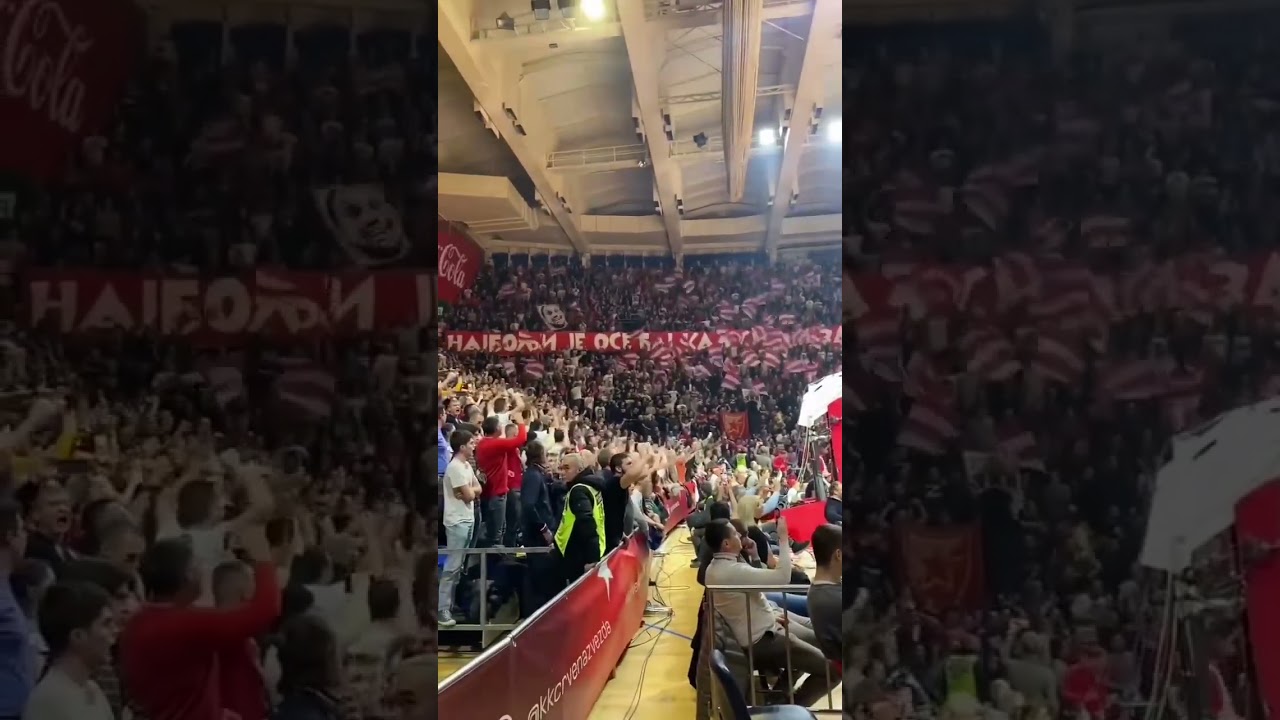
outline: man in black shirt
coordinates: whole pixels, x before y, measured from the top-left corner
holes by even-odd
[[[627,507],[631,502],[630,496],[632,488],[644,474],[632,472],[636,459],[629,453],[613,453],[607,449],[601,451],[599,456],[604,482],[602,489],[606,532],[606,547],[611,550],[619,545],[627,531],[626,523]]]

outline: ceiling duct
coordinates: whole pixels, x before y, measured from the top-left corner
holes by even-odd
[[[722,114],[722,132],[730,202],[740,202],[745,192],[747,169],[754,129],[754,119],[762,36],[763,6],[765,0],[727,0],[723,3],[722,82],[721,106]]]

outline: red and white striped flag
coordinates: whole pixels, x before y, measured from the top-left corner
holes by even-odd
[[[932,397],[937,398],[947,398],[952,396],[951,388],[938,372],[934,363],[928,356],[918,351],[911,358],[901,372],[903,388],[903,393],[909,397],[916,399]]]
[[[936,224],[946,213],[946,208],[939,200],[939,189],[923,181],[916,175],[907,171],[899,173],[885,189],[888,194],[893,210],[893,224],[906,232],[917,235],[932,235],[935,231]]]
[[[524,374],[534,379],[542,379],[546,374],[545,366],[542,362],[534,361],[528,361],[524,363],[523,370]]]
[[[696,379],[707,379],[711,377],[713,373],[710,369],[702,365],[692,365],[687,368],[687,372],[690,377]]]
[[[1090,330],[1110,323],[1115,312],[1110,288],[1098,282],[1098,278],[1085,268],[1066,263],[1048,262],[1041,267],[1041,287],[1039,297],[1028,305],[1028,313],[1037,323],[1064,331]]]
[[[277,398],[286,409],[306,416],[313,419],[323,419],[331,416],[336,395],[336,383],[333,375],[309,360],[293,359],[282,361],[282,371],[275,381],[275,390]]]
[[[853,325],[856,333],[858,350],[866,357],[877,359],[897,357],[900,353],[901,345],[901,320],[896,313],[887,311],[869,313],[854,320]]]
[[[1021,370],[1014,346],[1000,331],[991,326],[978,326],[966,333],[961,339],[960,346],[961,352],[966,361],[966,368],[968,372],[987,382],[1002,382],[1012,377]]]
[[[949,441],[958,436],[959,432],[953,410],[944,402],[931,398],[919,398],[913,404],[899,432],[898,445],[930,455],[940,455],[945,453]]]
[[[810,364],[808,360],[804,359],[786,360],[783,369],[784,373],[791,374],[801,374],[808,371]]]
[[[997,444],[997,453],[1009,467],[1025,470],[1045,471],[1045,467],[1035,435],[1028,431],[1016,426],[1012,426],[1002,431]]]
[[[1043,251],[1048,252],[1058,252],[1068,239],[1069,231],[1069,225],[1063,220],[1059,218],[1046,218],[1032,221],[1031,233],[1034,245]]]
[[[1037,336],[1030,361],[1031,366],[1048,381],[1069,385],[1078,382],[1086,368],[1083,350],[1078,342],[1069,335],[1041,331]]]
[[[1011,185],[1005,166],[994,164],[977,168],[966,179],[960,191],[963,203],[970,213],[989,229],[996,230],[1003,226],[1010,209],[1010,199]]]
[[[995,258],[992,263],[992,275],[995,285],[997,308],[1003,312],[1023,303],[1034,300],[1040,295],[1041,285],[1041,274],[1035,258],[1026,253],[1015,252],[1005,254]]]
[[[1166,376],[1157,363],[1151,360],[1140,359],[1114,362],[1101,366],[1098,373],[1100,401],[1133,401],[1150,399],[1161,395],[1166,387]]]
[[[730,390],[740,389],[742,382],[739,370],[736,366],[726,363],[721,384],[723,389]]]

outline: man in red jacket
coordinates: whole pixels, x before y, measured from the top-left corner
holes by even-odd
[[[243,650],[249,640],[267,633],[281,614],[281,591],[276,572],[277,564],[288,558],[274,557],[261,524],[245,529],[241,543],[253,566],[254,592],[248,602],[222,610],[193,606],[202,593],[205,571],[194,556],[190,544],[179,538],[159,541],[148,550],[141,563],[140,574],[150,602],[137,612],[124,629],[119,640],[121,673],[126,692],[140,716],[153,720],[265,720],[269,715],[261,672],[254,668],[228,667],[227,663],[257,663]]]
[[[519,426],[516,435],[510,438],[503,437],[504,425],[496,414],[485,418],[481,426],[483,435],[475,450],[476,465],[485,475],[485,483],[481,494],[484,530],[485,546],[490,547],[500,545],[514,546],[519,524],[507,525],[507,505],[509,492],[520,487],[523,468],[519,453],[528,440],[528,430],[523,413],[524,407],[523,401],[519,400],[517,406],[510,414],[511,421]]]

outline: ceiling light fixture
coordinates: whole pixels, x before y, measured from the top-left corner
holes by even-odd
[[[593,22],[602,21],[605,17],[606,13],[606,9],[604,0],[582,0],[582,11],[586,19]]]
[[[773,147],[777,145],[777,134],[775,130],[771,128],[763,128],[758,131],[758,143],[760,147]]]

